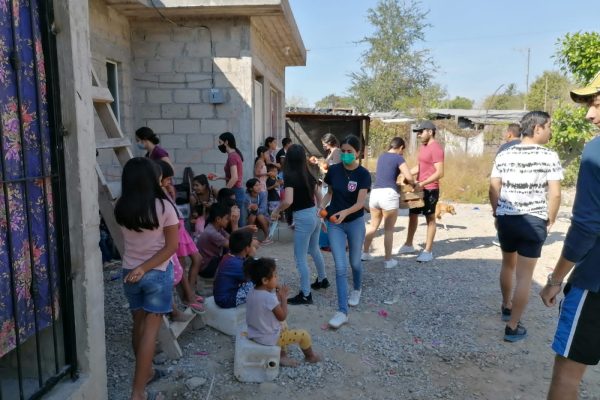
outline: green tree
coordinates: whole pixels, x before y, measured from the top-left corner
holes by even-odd
[[[393,109],[406,111],[418,117],[424,117],[430,108],[438,108],[442,106],[443,100],[447,95],[446,90],[438,84],[432,84],[424,88],[415,91],[414,96],[404,96],[400,98],[393,103]]]
[[[353,98],[346,96],[338,96],[334,94],[330,94],[317,101],[315,105],[316,108],[353,108]]]
[[[567,33],[564,37],[557,39],[557,45],[558,49],[555,55],[558,65],[563,72],[572,74],[577,82],[582,83],[588,83],[600,70],[600,33],[596,32],[580,32],[573,34]]]
[[[483,104],[485,109],[509,110],[522,109],[523,107],[523,102],[524,98],[523,94],[517,91],[516,84],[510,83],[501,94],[494,94],[489,96],[485,99]]]
[[[422,11],[419,1],[379,0],[375,8],[370,8],[367,13],[367,19],[375,29],[373,35],[364,37],[360,42],[369,44],[368,48],[362,55],[362,63],[360,71],[350,74],[352,82],[350,93],[355,98],[357,107],[362,111],[383,111],[392,109],[395,102],[404,98],[418,97],[419,92],[430,85],[432,74],[435,69],[435,65],[428,49],[416,48],[417,44],[423,42],[425,38],[425,29],[431,25],[425,22],[429,11]]]
[[[552,137],[549,146],[558,152],[565,168],[565,178],[563,182],[566,185],[573,185],[576,180],[580,162],[580,157],[584,144],[593,137],[594,127],[585,120],[586,108],[573,103],[567,103],[554,111],[552,115],[553,119]],[[580,83],[588,83],[600,69],[600,34],[596,32],[591,33],[583,33],[567,34],[563,37],[558,39],[556,56],[557,62],[563,72],[570,74]]]
[[[472,109],[474,102],[474,101],[468,98],[462,97],[457,95],[454,99],[448,100],[444,103],[445,107],[451,109]]]
[[[544,71],[542,75],[536,78],[531,85],[527,98],[527,105],[530,110],[543,110],[551,113],[562,103],[566,103],[570,102],[569,94],[569,90],[571,83],[567,77],[556,71]]]

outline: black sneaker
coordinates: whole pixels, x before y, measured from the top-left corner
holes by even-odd
[[[507,325],[505,328],[504,341],[511,342],[516,342],[521,340],[527,337],[527,331],[525,327],[521,325],[520,321],[517,326],[514,330],[512,329]]]
[[[319,279],[317,277],[315,281],[312,285],[311,283],[311,288],[315,290],[324,289],[328,288],[330,286],[329,282],[327,278],[325,278],[321,281],[317,280]]]
[[[503,306],[501,306],[501,317],[502,321],[506,321],[504,322],[510,321],[511,315],[511,309],[507,308],[506,308]]]
[[[313,304],[312,295],[311,293],[307,296],[305,296],[300,290],[299,294],[294,297],[288,299],[288,304],[293,305],[306,305]]]

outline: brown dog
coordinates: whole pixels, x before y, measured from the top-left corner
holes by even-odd
[[[441,202],[437,202],[435,212],[436,219],[441,220],[443,214],[448,213],[452,215],[456,215],[456,212],[454,206],[450,204]],[[448,229],[445,223],[443,223],[445,229],[448,230]]]

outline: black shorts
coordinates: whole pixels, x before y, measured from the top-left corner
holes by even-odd
[[[530,215],[502,215],[497,217],[498,237],[502,251],[510,253],[517,252],[519,255],[530,258],[539,258],[541,254],[541,250],[547,235],[547,222],[541,218]]]
[[[600,361],[600,293],[596,293],[568,284],[564,288],[565,298],[561,301],[559,321],[551,348],[559,355],[579,363],[587,365],[597,365]]]
[[[431,215],[435,213],[436,205],[439,199],[439,189],[433,189],[429,190],[427,189],[423,189],[423,195],[424,207],[410,209],[409,214],[422,214],[426,216]]]

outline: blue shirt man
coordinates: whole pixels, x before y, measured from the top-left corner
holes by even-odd
[[[545,305],[552,306],[556,304],[556,297],[560,291],[565,276],[573,269],[564,290],[565,297],[561,304],[559,320],[552,348],[556,354],[552,379],[547,400],[553,400],[577,398],[580,383],[588,365],[597,365],[600,360],[600,138],[596,137],[585,146],[582,156],[578,178],[571,225],[567,233],[561,255],[540,294]],[[575,102],[585,103],[589,108],[585,118],[600,128],[600,71],[589,85],[571,92],[571,97]]]

